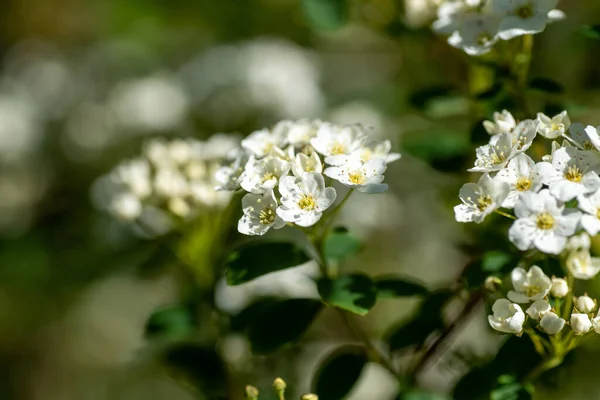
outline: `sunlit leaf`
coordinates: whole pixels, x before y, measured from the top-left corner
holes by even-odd
[[[148,337],[166,337],[170,339],[175,339],[183,337],[191,333],[194,329],[194,319],[190,309],[182,305],[173,305],[175,306],[168,307],[155,311],[151,316],[147,322],[145,331]]]
[[[344,309],[359,315],[366,315],[375,304],[377,297],[377,293],[375,284],[368,276],[360,274],[353,274],[351,275],[344,275],[334,279],[321,279],[318,283],[318,289],[323,301],[332,306]]]
[[[325,254],[328,259],[333,259],[340,260],[355,254],[360,250],[361,242],[345,228],[341,227],[333,230],[328,236],[325,242]]]
[[[252,280],[269,273],[297,266],[310,260],[304,250],[294,244],[285,242],[252,242],[233,251],[230,255],[226,263],[226,269],[227,283],[230,285],[238,285]]]

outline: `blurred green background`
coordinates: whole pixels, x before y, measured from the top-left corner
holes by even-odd
[[[138,155],[143,141],[156,136],[206,138],[217,132],[247,133],[282,120],[306,117],[373,126],[376,137],[389,139],[404,156],[385,173],[391,189],[387,194],[352,198],[341,220],[366,243],[364,250],[346,268],[374,273],[405,273],[437,289],[455,283],[471,256],[462,249],[486,228],[465,227],[455,222],[452,211],[460,185],[473,178],[463,171],[472,163],[475,146],[486,140],[477,124],[496,108],[515,106],[489,89],[493,82],[472,77],[488,73],[427,28],[436,14],[433,0],[126,0],[2,0],[0,28],[0,398],[57,400],[134,399],[204,399],[192,383],[208,378],[225,389],[227,398],[239,399],[247,383],[268,387],[275,376],[285,377],[294,393],[307,392],[319,359],[335,345],[352,341],[333,314],[325,313],[299,344],[269,356],[251,356],[246,340],[238,334],[216,335],[215,308],[223,315],[235,315],[255,298],[269,296],[314,296],[311,266],[242,287],[228,288],[212,274],[194,290],[185,285],[178,267],[145,262],[153,244],[137,239],[128,228],[95,209],[90,192],[94,180],[124,158]],[[563,1],[558,5],[569,17],[536,36],[531,78],[548,78],[560,85],[531,89],[532,110],[552,112],[567,109],[573,120],[600,125],[600,42],[581,33],[582,25],[600,23],[600,3],[594,0]],[[478,307],[447,351],[419,379],[423,386],[444,393],[469,369],[472,360],[492,358],[504,339],[489,331],[483,307]],[[190,323],[198,338],[210,338],[214,352],[183,348],[191,375],[180,379],[165,368],[162,342],[148,340],[145,323],[155,310],[179,304],[182,298],[195,298],[193,315],[172,313],[186,336]],[[595,381],[599,342],[579,349],[539,398],[598,398],[600,393]],[[411,315],[418,301],[400,299],[381,304],[359,323],[375,337]],[[351,399],[394,399],[397,391],[393,379],[376,366],[369,366],[351,394]],[[598,288],[588,287],[589,294],[600,295]]]

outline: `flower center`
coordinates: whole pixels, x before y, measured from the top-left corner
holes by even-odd
[[[363,184],[365,179],[364,173],[360,170],[355,170],[357,171],[349,172],[348,175],[349,181],[353,184],[358,185]]]
[[[516,185],[516,189],[519,191],[526,191],[530,189],[531,187],[531,181],[532,180],[527,177],[519,177],[517,180]]]
[[[596,215],[599,220],[600,220],[600,208],[597,208],[597,210]]]
[[[275,179],[276,179],[276,176],[271,172],[267,172],[263,175],[262,179],[262,183],[264,183],[270,180]]]
[[[539,229],[546,230],[552,229],[555,224],[555,221],[553,216],[548,213],[542,213],[537,216],[537,226]]]
[[[303,210],[309,211],[313,211],[316,207],[315,200],[313,196],[308,194],[303,194],[301,198],[298,203],[298,206]]]
[[[583,142],[583,146],[585,150],[595,150],[595,147],[590,140]]]
[[[542,290],[539,286],[535,285],[530,285],[532,286],[527,287],[525,294],[530,298],[542,292]]]
[[[495,165],[502,164],[506,159],[506,153],[502,150],[501,150],[499,146],[494,146],[490,155],[490,159],[492,164]]]
[[[519,18],[526,19],[530,18],[533,16],[534,12],[533,8],[531,4],[524,4],[515,10],[515,16],[516,14]]]
[[[562,124],[558,124],[554,122],[552,122],[551,125],[551,130],[556,131],[556,130],[560,130],[564,128],[564,125]]]
[[[564,175],[565,179],[569,180],[569,181],[577,183],[581,181],[583,175],[580,169],[576,166],[571,166],[569,167],[568,167]]]
[[[492,40],[492,36],[487,32],[481,32],[478,36],[476,40],[479,45],[485,45],[489,43]]]
[[[476,205],[479,211],[483,212],[486,209],[493,203],[493,201],[490,195],[484,195],[486,196],[481,196],[477,199],[477,203]]]
[[[264,225],[268,225],[272,224],[275,220],[276,215],[274,210],[270,208],[266,208],[262,210],[261,210],[259,214],[259,219],[260,223]]]
[[[330,146],[330,153],[331,155],[335,155],[344,154],[345,150],[344,146],[340,143],[341,142],[336,141]]]

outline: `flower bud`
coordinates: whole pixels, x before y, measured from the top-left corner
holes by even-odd
[[[499,278],[495,276],[489,276],[485,281],[484,286],[489,292],[493,293],[497,292],[502,284],[502,280]]]
[[[565,297],[568,293],[569,292],[569,288],[568,284],[566,280],[561,278],[552,277],[552,282],[551,293],[554,297],[561,298]]]
[[[258,400],[259,391],[258,390],[256,387],[249,385],[245,387],[246,399],[247,400]]]
[[[558,315],[551,311],[549,311],[543,315],[540,321],[540,326],[547,334],[552,335],[556,334],[562,330],[565,324],[565,320],[559,317]]]
[[[595,301],[591,298],[587,296],[587,294],[583,295],[585,296],[581,296],[575,299],[575,307],[582,313],[589,313],[593,312],[596,307]]]
[[[273,388],[278,395],[283,395],[285,390],[287,386],[285,382],[282,378],[276,378],[273,383]]]
[[[600,334],[600,316],[597,316],[591,320],[594,331],[598,334]]]
[[[571,315],[571,319],[570,321],[572,330],[576,335],[580,335],[588,332],[592,328],[592,324],[588,315],[586,314],[581,314],[575,313]]]
[[[301,396],[301,400],[318,400],[318,396],[315,394],[306,394]]]

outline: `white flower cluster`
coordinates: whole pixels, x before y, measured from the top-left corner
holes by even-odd
[[[495,43],[499,40],[509,40],[519,36],[543,32],[547,23],[564,19],[565,15],[562,11],[555,9],[559,0],[449,0],[439,6],[437,19],[433,24],[433,29],[440,34],[449,35],[448,43],[454,47],[462,49],[469,55],[479,55],[489,52]]]
[[[192,218],[204,209],[224,208],[229,202],[232,194],[215,191],[214,174],[239,146],[239,138],[230,135],[218,134],[205,141],[193,139],[174,139],[169,141],[162,139],[152,139],[145,143],[141,156],[121,163],[106,175],[99,178],[93,187],[93,197],[97,204],[121,220],[138,223],[147,234],[156,235],[165,233],[173,228],[178,223]]]
[[[369,140],[368,131],[358,125],[339,125],[316,120],[280,121],[271,129],[263,129],[252,133],[241,142],[241,147],[232,162],[218,170],[215,177],[219,184],[218,189],[232,191],[242,189],[249,193],[242,198],[243,215],[238,224],[238,230],[245,235],[263,235],[272,228],[279,229],[289,222],[305,228],[314,225],[334,202],[336,198],[336,190],[328,185],[324,176],[329,180],[333,179],[350,188],[365,193],[378,193],[387,190],[387,184],[382,183],[387,164],[400,158],[399,153],[390,153],[391,145],[389,141],[378,142]]]
[[[494,120],[484,122],[485,129],[492,135],[489,144],[478,148],[475,166],[468,170],[484,173],[477,183],[467,183],[461,188],[459,196],[463,203],[454,208],[456,221],[479,223],[489,214],[501,208],[514,210],[515,220],[508,233],[509,240],[521,251],[536,249],[544,253],[557,255],[564,251],[569,238],[582,230],[594,237],[600,230],[600,135],[594,126],[585,127],[579,123],[572,124],[565,110],[552,118],[540,113],[535,120],[525,120],[518,123],[507,110],[501,113],[495,113]],[[541,162],[534,162],[526,153],[537,134],[549,139],[563,138],[562,144],[553,141],[551,154],[544,156]],[[596,260],[589,258],[589,246],[572,253],[572,265],[579,263],[575,270],[587,271],[578,275],[591,277]]]
[[[597,301],[585,295],[573,298],[573,309],[563,310],[563,315],[570,316],[569,324],[560,315],[559,308],[563,305],[561,299],[567,297],[571,291],[566,280],[554,277],[550,278],[537,266],[533,266],[527,271],[521,268],[515,268],[510,275],[514,289],[507,294],[508,299],[497,299],[492,308],[493,314],[488,316],[488,320],[492,328],[500,332],[519,335],[528,327],[537,327],[549,335],[554,335],[559,332],[568,324],[575,335],[583,335],[593,330],[600,335],[600,315],[593,316],[597,308]],[[528,305],[525,312],[520,304]]]

